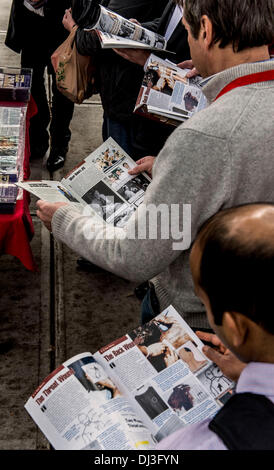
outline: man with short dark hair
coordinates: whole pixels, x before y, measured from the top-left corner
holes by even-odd
[[[254,204],[225,210],[218,213],[207,221],[199,232],[191,252],[190,261],[194,284],[197,294],[205,305],[209,322],[218,336],[198,333],[201,339],[213,342],[218,351],[204,346],[204,353],[219,366],[225,374],[237,381],[236,393],[212,419],[191,425],[174,433],[165,439],[158,445],[158,449],[182,449],[219,450],[223,449],[244,450],[274,450],[274,317],[271,308],[273,301],[274,246],[273,238],[274,228],[274,204]]]
[[[189,264],[190,244],[178,248],[178,233],[171,232],[178,220],[157,218],[157,237],[130,238],[127,234],[138,233],[138,227],[146,225],[147,207],[168,208],[172,218],[172,209],[178,209],[181,227],[185,204],[191,204],[191,242],[195,239],[198,227],[211,215],[222,209],[258,201],[274,201],[274,187],[273,183],[274,165],[273,153],[274,143],[273,120],[274,98],[274,62],[270,60],[268,47],[270,36],[274,37],[274,0],[186,0],[184,6],[184,23],[188,33],[188,39],[194,64],[206,79],[203,89],[210,105],[177,128],[170,137],[157,157],[153,166],[153,179],[146,192],[144,201],[123,228],[123,232],[116,228],[93,224],[93,237],[87,240],[85,233],[88,224],[92,224],[92,217],[84,217],[72,207],[49,204],[38,200],[38,215],[50,229],[52,223],[53,234],[83,256],[103,268],[136,282],[151,280],[151,289],[144,300],[143,322],[148,321],[171,304],[178,310],[192,327],[208,327],[204,307],[194,292]],[[196,40],[187,19],[191,9],[198,12],[200,29]],[[227,23],[237,26],[227,45],[227,28],[215,30],[216,10],[223,25]],[[246,27],[248,31],[249,42],[239,51],[240,38],[247,37]],[[161,229],[163,225],[170,230],[168,236],[162,237]],[[238,22],[238,17],[246,20]],[[188,231],[183,234],[187,239]],[[206,5],[206,14],[203,9]]]

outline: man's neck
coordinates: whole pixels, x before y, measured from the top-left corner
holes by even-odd
[[[209,65],[210,71],[209,75],[213,75],[229,68],[237,66],[242,64],[249,63],[253,63],[268,60],[270,60],[269,50],[267,46],[263,46],[255,48],[246,49],[238,53],[234,52],[231,46],[221,49],[216,45],[216,48],[214,52],[211,56],[212,59]]]

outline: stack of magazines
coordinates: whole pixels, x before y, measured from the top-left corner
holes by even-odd
[[[2,106],[0,109],[0,213],[12,213],[15,207],[18,191],[18,187],[14,184],[21,179],[23,175],[23,165],[25,141],[25,121],[26,107],[12,107]]]
[[[23,167],[25,144],[25,122],[27,106],[30,96],[32,73],[31,69],[26,69],[6,67],[0,67],[0,170],[0,213],[13,213],[18,195],[18,188],[15,183],[23,179]]]
[[[7,101],[28,102],[30,97],[30,91],[31,85],[32,73],[31,69],[26,69],[6,67],[0,67],[0,101]]]

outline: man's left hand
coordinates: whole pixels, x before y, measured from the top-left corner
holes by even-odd
[[[36,204],[37,208],[37,216],[39,217],[46,227],[50,232],[52,231],[51,224],[54,213],[62,206],[68,205],[68,203],[62,202],[50,203],[42,200],[38,200]]]

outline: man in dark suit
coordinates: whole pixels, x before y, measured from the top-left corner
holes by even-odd
[[[111,51],[102,50],[95,39],[91,34],[84,31],[90,17],[86,14],[86,22],[77,20],[73,7],[72,13],[73,18],[66,27],[73,27],[74,19],[79,26],[76,36],[76,43],[78,51],[82,54],[96,54],[97,67],[100,77],[100,93],[104,110],[103,140],[111,136],[129,153],[132,158],[136,160],[147,155],[156,155],[162,148],[166,139],[174,129],[173,127],[147,120],[133,113],[144,74],[143,67],[138,63],[129,62],[126,57],[116,55]],[[137,18],[144,26],[163,34],[168,27],[175,11],[178,7],[174,1],[136,0],[102,0],[103,5],[127,18]],[[176,52],[171,58],[177,63],[190,57],[187,41],[187,35],[185,29],[181,23],[181,14],[171,33],[168,43],[168,49]]]
[[[49,134],[51,139],[51,149],[47,165],[51,172],[63,166],[71,134],[69,127],[75,105],[57,90],[54,72],[50,60],[51,55],[58,46],[64,41],[68,34],[62,24],[63,16],[66,8],[70,8],[71,0],[35,0],[13,0],[5,44],[14,51],[21,54],[21,67],[26,68],[31,68],[33,71],[31,92],[39,111],[30,121],[30,142],[31,158],[43,158],[49,146]],[[52,93],[51,120],[44,80],[44,74],[46,66],[52,77]],[[49,133],[47,128],[50,123]]]
[[[182,9],[179,5],[177,0],[170,0],[166,6],[162,16],[150,22],[141,23],[143,26],[165,37],[167,41],[167,50],[176,54],[168,54],[167,52],[157,51],[155,54],[162,58],[167,58],[176,64],[186,60],[190,59],[190,53],[187,38],[187,33],[185,28],[182,23],[182,18],[183,14]],[[173,131],[174,127],[170,125],[164,124],[150,120],[135,115],[132,120],[132,132],[142,151],[139,154],[140,159],[147,155],[157,155],[164,145],[166,140]],[[115,52],[125,59],[130,61],[139,66],[142,71],[150,52],[140,49],[116,49]],[[135,103],[138,95],[138,92],[135,97]]]

